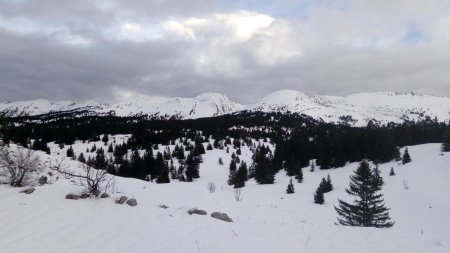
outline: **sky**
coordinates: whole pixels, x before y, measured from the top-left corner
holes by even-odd
[[[216,92],[225,94],[232,100],[242,103],[253,103],[268,93],[282,89],[293,89],[312,95],[345,95],[362,92],[390,91],[423,93],[450,97],[450,0],[246,0],[58,0],[0,0],[0,101],[11,101],[37,99],[86,101],[98,99],[115,101],[132,98],[139,95],[151,95],[192,97],[204,92]]]

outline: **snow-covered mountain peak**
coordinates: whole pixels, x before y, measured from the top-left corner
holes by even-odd
[[[316,107],[317,105],[313,98],[301,92],[293,90],[281,90],[269,94],[252,106],[250,106],[251,110],[258,111],[264,111],[297,112],[301,112],[307,108]]]
[[[243,105],[233,102],[224,94],[210,92],[201,94],[192,98],[152,96],[141,95],[130,97],[122,102],[111,104],[92,101],[88,103],[75,103],[70,101],[56,102],[41,99],[28,101],[10,102],[0,102],[0,113],[10,116],[29,115],[36,115],[60,111],[87,111],[93,114],[113,113],[118,116],[146,115],[167,118],[190,119],[215,116],[242,111],[281,112],[301,113],[323,121],[339,123],[345,118],[346,123],[362,127],[372,120],[382,123],[394,122],[399,123],[405,120],[421,120],[427,117],[436,118],[440,121],[446,121],[450,119],[450,98],[410,93],[387,92],[365,93],[352,94],[344,97],[336,96],[311,96],[295,90],[280,90],[267,95],[255,104]]]
[[[269,105],[271,105],[292,106],[302,102],[311,100],[311,98],[307,95],[306,94],[299,91],[291,90],[280,90],[271,93],[267,95],[255,104],[256,106]]]

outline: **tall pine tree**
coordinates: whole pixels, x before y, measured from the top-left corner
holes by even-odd
[[[349,194],[356,197],[353,205],[339,199],[339,207],[335,207],[335,209],[338,214],[338,222],[343,225],[348,226],[377,227],[375,228],[388,228],[393,226],[394,222],[391,222],[388,211],[389,209],[385,207],[383,197],[384,196],[378,192],[382,189],[382,181],[376,178],[367,161],[363,160],[355,172],[355,174],[350,177],[351,181],[349,187],[346,191]]]

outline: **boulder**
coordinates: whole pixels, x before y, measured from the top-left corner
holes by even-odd
[[[188,214],[190,215],[194,214],[201,215],[207,215],[207,212],[204,210],[199,209],[195,208],[191,208],[193,209],[188,210]]]
[[[118,204],[124,204],[128,199],[128,197],[124,196],[122,196],[118,199],[117,199],[115,203]]]
[[[217,212],[213,212],[211,215],[211,217],[227,222],[233,222],[231,218],[225,213]]]
[[[128,204],[130,206],[137,206],[137,200],[133,198],[128,200],[127,199],[126,204]]]
[[[109,198],[110,196],[106,193],[102,193],[104,194],[101,194],[100,198]]]
[[[47,184],[48,183],[48,179],[47,176],[41,176],[38,180],[38,184],[41,185]]]
[[[90,197],[89,194],[84,193],[79,196],[81,199],[86,199]]]
[[[35,188],[31,187],[29,188],[28,188],[24,190],[21,191],[21,193],[30,194],[34,192],[35,190]]]
[[[65,198],[66,199],[77,200],[81,197],[75,194],[67,194]]]

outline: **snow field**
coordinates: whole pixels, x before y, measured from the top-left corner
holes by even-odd
[[[0,185],[0,251],[5,253],[40,252],[310,252],[450,252],[450,201],[448,197],[450,190],[449,177],[450,154],[439,155],[439,143],[408,147],[413,162],[404,166],[393,162],[379,166],[385,182],[383,190],[387,207],[391,208],[391,217],[396,223],[392,229],[379,229],[336,226],[336,213],[333,208],[338,198],[352,200],[345,192],[349,182],[349,176],[359,164],[353,163],[342,168],[310,172],[308,167],[303,169],[304,182],[300,184],[294,180],[295,194],[287,195],[285,191],[289,180],[284,171],[277,174],[275,185],[258,185],[251,179],[242,190],[243,200],[238,202],[234,199],[233,188],[227,184],[232,147],[229,154],[222,150],[206,151],[200,169],[200,178],[191,184],[172,180],[170,184],[158,184],[129,178],[117,178],[112,198],[106,199],[65,200],[65,194],[78,193],[79,189],[67,180],[61,178],[53,184],[37,187],[35,193],[28,195],[19,193],[20,189]],[[313,195],[321,179],[330,174],[335,189],[325,195],[325,205],[313,204]],[[114,204],[114,199],[122,195],[136,198],[139,204],[135,207]],[[49,145],[52,151],[51,157],[39,152],[43,159],[56,159],[67,154],[55,145]],[[225,212],[233,219],[234,223],[228,223],[209,217],[213,211]],[[187,215],[187,210],[194,207],[207,210],[209,216]],[[77,155],[82,152],[86,155],[86,147],[93,144],[76,143],[73,147]],[[241,159],[251,164],[251,151],[243,146]],[[206,187],[209,181],[216,184],[216,192],[210,193]],[[66,161],[75,170],[77,161]],[[397,175],[392,177],[388,175],[392,166]],[[117,143],[128,136],[114,136]],[[219,156],[223,158],[224,166],[218,165]],[[409,189],[404,189],[404,181],[408,181]],[[158,206],[164,204],[170,208],[164,209]],[[165,146],[160,145],[159,151],[164,150]],[[104,144],[99,141],[97,148]]]

